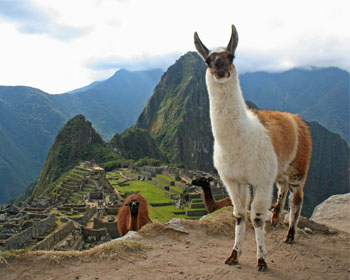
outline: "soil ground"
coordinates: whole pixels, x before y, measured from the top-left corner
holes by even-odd
[[[108,256],[108,252],[104,255],[100,252],[99,257],[78,258],[70,255],[63,257],[54,252],[39,252],[16,258],[0,265],[0,280],[29,280],[34,279],[45,280],[54,279],[71,280],[140,279],[255,279],[311,280],[318,279],[341,279],[348,280],[350,276],[350,233],[340,232],[334,235],[298,233],[294,244],[287,244],[283,243],[286,233],[286,229],[283,225],[273,229],[267,226],[265,239],[268,252],[268,270],[264,272],[258,272],[256,266],[256,250],[254,232],[252,227],[248,222],[243,253],[237,266],[228,266],[223,263],[230,253],[233,243],[233,225],[228,210],[221,213],[200,221],[184,221],[183,226],[187,234],[165,229],[163,224],[147,225],[141,232],[142,239],[137,241],[150,248],[139,251],[129,251],[117,261]],[[104,247],[111,246],[106,243]]]

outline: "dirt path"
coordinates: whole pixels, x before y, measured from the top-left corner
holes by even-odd
[[[151,227],[142,233],[143,238],[141,242],[145,245],[153,247],[132,260],[113,261],[107,257],[100,259],[92,259],[87,262],[83,262],[68,258],[56,265],[51,257],[51,264],[37,257],[21,260],[12,261],[10,265],[0,265],[0,279],[4,280],[59,279],[65,280],[76,279],[107,279],[219,279],[281,279],[285,280],[308,279],[341,279],[348,280],[350,275],[350,253],[349,234],[345,233],[329,236],[322,234],[313,234],[307,235],[299,232],[295,243],[291,245],[284,244],[283,240],[286,232],[284,228],[267,229],[266,244],[268,251],[268,272],[257,272],[255,261],[255,243],[254,232],[250,224],[247,229],[243,255],[238,266],[228,266],[224,264],[224,260],[230,253],[233,243],[233,236],[223,228],[228,226],[224,223],[213,230],[207,225],[196,222],[189,222],[185,224],[185,229],[190,234],[180,234],[167,231],[161,231],[156,227]]]

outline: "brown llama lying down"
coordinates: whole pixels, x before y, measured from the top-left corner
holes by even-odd
[[[229,197],[227,197],[221,200],[217,201],[214,198],[212,194],[210,184],[211,178],[201,177],[201,178],[193,180],[192,181],[192,185],[199,186],[202,188],[204,196],[204,203],[206,208],[209,213],[211,213],[221,208],[228,206],[232,206],[232,203]]]
[[[142,226],[146,225],[149,221],[147,203],[146,199],[139,194],[131,194],[124,200],[123,204],[118,213],[118,229],[121,236],[125,235],[128,231],[138,231]]]

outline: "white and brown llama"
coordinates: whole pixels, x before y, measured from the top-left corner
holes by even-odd
[[[217,48],[210,51],[200,40],[197,33],[194,34],[194,41],[197,51],[204,59],[207,65],[206,78],[210,104],[210,116],[214,140],[214,164],[228,192],[233,205],[233,214],[236,220],[235,229],[235,240],[231,255],[226,259],[225,264],[232,265],[237,264],[241,256],[246,224],[246,213],[249,196],[248,185],[252,185],[254,189],[254,199],[251,206],[251,220],[255,231],[257,250],[257,266],[259,271],[265,271],[267,267],[264,240],[264,229],[267,211],[271,205],[273,185],[276,181],[279,190],[277,202],[274,206],[274,210],[271,223],[278,223],[281,209],[284,207],[288,191],[290,191],[289,205],[290,209],[288,233],[285,242],[289,243],[293,241],[303,202],[303,190],[308,170],[311,153],[311,139],[309,130],[307,126],[298,115],[276,111],[252,110],[248,109],[242,95],[236,68],[233,63],[235,52],[238,42],[238,36],[235,26],[232,24],[232,33],[228,46],[224,48]]]
[[[125,235],[128,231],[138,231],[142,226],[146,225],[149,221],[147,203],[146,199],[139,194],[130,194],[124,201],[122,206],[119,210],[118,215],[118,229],[121,236]]]

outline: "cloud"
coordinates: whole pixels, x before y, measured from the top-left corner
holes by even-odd
[[[165,70],[177,60],[181,55],[180,53],[170,53],[172,54],[158,55],[147,55],[128,58],[124,58],[116,56],[107,57],[90,59],[85,65],[92,70],[107,70],[118,69],[139,70],[143,70],[155,68],[160,68]]]
[[[67,40],[82,36],[88,33],[91,29],[91,27],[77,27],[61,24],[54,21],[57,15],[53,10],[49,10],[50,14],[45,10],[31,1],[11,0],[2,0],[0,3],[0,17],[15,24],[19,32],[30,34],[45,34],[51,37],[61,40]]]

